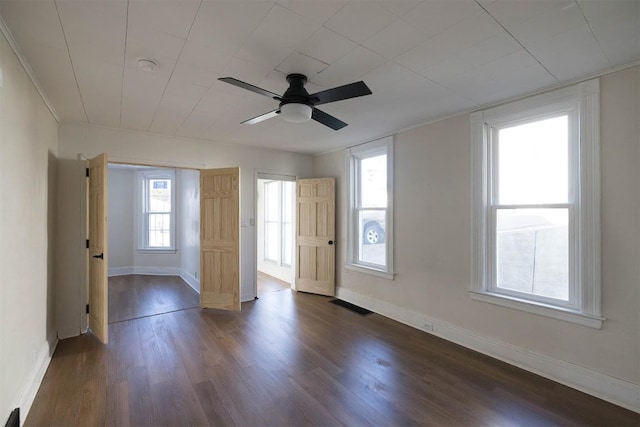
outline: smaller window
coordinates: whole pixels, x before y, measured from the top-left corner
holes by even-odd
[[[392,279],[393,267],[392,235],[393,237],[392,193],[393,141],[391,137],[365,144],[348,150],[348,164],[350,183],[349,240],[347,267],[380,274]]]
[[[140,249],[154,251],[175,250],[175,190],[174,186],[175,180],[175,170],[170,170],[160,169],[156,170],[147,170],[138,172],[141,192],[140,227]]]

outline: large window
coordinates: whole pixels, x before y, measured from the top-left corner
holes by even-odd
[[[381,275],[392,279],[393,269],[393,216],[392,212],[393,188],[393,142],[391,137],[385,139],[361,145],[348,150],[348,164],[350,185],[350,194],[348,258],[347,267]]]
[[[522,309],[595,327],[601,327],[600,313],[598,187],[599,180],[598,153],[598,81],[591,81],[480,112],[472,114],[475,176],[475,213],[474,274],[472,288],[477,299]]]
[[[140,229],[140,250],[175,250],[175,220],[174,216],[175,208],[175,170],[169,170],[159,169],[157,170],[147,170],[139,172],[141,202]]]
[[[289,181],[266,181],[264,187],[264,259],[270,261],[277,263],[280,265],[290,267],[293,262],[293,214],[294,192],[295,182]]]

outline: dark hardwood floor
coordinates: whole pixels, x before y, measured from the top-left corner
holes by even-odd
[[[258,297],[262,296],[264,293],[281,291],[286,290],[291,288],[290,284],[260,271],[257,271],[257,289]]]
[[[190,308],[196,308],[200,306],[198,293],[178,276],[127,275],[110,277],[108,281],[109,313],[109,323],[113,323]]]
[[[552,425],[639,426],[639,415],[375,314],[362,316],[328,302],[329,298],[286,290],[265,293],[257,300],[242,304],[242,312],[189,309],[110,324],[110,345],[104,346],[89,334],[60,342],[26,421],[26,426],[95,426],[100,425],[135,426],[239,425],[244,426],[325,425],[372,426],[397,425],[472,426],[547,426]]]

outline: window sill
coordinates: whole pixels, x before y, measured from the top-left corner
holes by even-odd
[[[582,325],[596,329],[602,329],[602,324],[605,318],[597,316],[590,315],[572,310],[540,303],[488,292],[470,291],[471,298],[475,300],[489,303],[540,315]]]
[[[360,265],[354,264],[345,264],[345,269],[358,272],[367,274],[392,280],[394,279],[394,273],[392,273],[385,271],[369,267],[365,267]]]
[[[174,254],[177,252],[175,248],[161,249],[140,248],[142,249],[137,249],[138,254],[139,253],[146,254],[159,254],[157,253],[166,254]]]

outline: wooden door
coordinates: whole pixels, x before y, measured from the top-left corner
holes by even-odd
[[[297,252],[296,285],[296,290],[330,296],[335,295],[335,178],[321,178],[319,179],[306,179],[298,180],[296,186],[297,198],[297,219],[296,248]]]
[[[102,154],[89,160],[88,197],[88,203],[89,275],[88,297],[89,305],[89,328],[96,337],[103,343],[108,343],[108,306],[107,275],[108,262],[107,255],[107,172],[107,154]]]
[[[229,168],[225,169],[200,170],[201,223],[200,228],[200,303],[202,308],[212,308],[230,310],[240,310],[240,218],[239,199],[240,185],[239,168]]]

